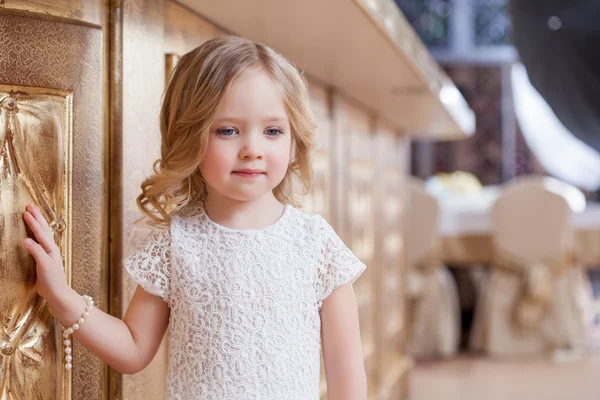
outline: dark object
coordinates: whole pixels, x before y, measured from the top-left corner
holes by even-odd
[[[600,152],[600,0],[545,0],[541,1],[523,0],[509,0],[509,11],[512,18],[514,43],[527,70],[531,83],[544,98],[564,125],[578,138]]]

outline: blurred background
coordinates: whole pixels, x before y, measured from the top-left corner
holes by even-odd
[[[437,291],[421,287],[417,292],[432,291],[424,298],[422,293],[411,300],[413,309],[413,334],[421,336],[409,351],[416,358],[410,399],[592,399],[598,396],[594,377],[599,370],[598,353],[600,346],[598,299],[600,288],[599,259],[584,249],[589,239],[591,248],[596,248],[600,243],[585,234],[599,228],[598,202],[600,198],[599,126],[598,55],[589,50],[600,43],[599,29],[591,20],[600,16],[600,4],[592,1],[559,1],[531,2],[515,0],[395,0],[397,4],[438,63],[453,81],[475,114],[475,134],[467,139],[453,142],[413,141],[411,147],[411,174],[420,179],[415,186],[436,198],[438,221],[430,230],[437,230],[437,238],[420,240],[440,241],[442,267],[448,274],[439,273],[437,284],[432,278],[416,279],[419,285],[437,286]],[[527,287],[536,287],[532,264],[551,252],[542,242],[553,236],[543,219],[557,216],[543,199],[533,192],[497,201],[505,191],[533,179],[549,188],[555,184],[568,183],[554,192],[562,195],[574,188],[570,195],[588,203],[570,216],[575,236],[573,247],[585,271],[579,284],[569,283],[578,289],[569,293],[558,290],[556,273],[549,297],[556,297],[553,306],[559,308],[570,302],[567,297],[581,295],[584,299],[578,316],[583,329],[577,338],[584,344],[557,346],[551,353],[543,352],[518,326],[528,325],[544,337],[543,317],[537,317],[526,324],[513,315],[527,296]],[[512,282],[501,276],[508,271],[504,257],[508,248],[512,256],[519,254],[530,260],[520,262],[523,274]],[[439,322],[450,309],[461,311],[457,321]],[[567,330],[578,323],[565,319],[553,328]],[[458,345],[454,342],[449,331],[460,325]],[[426,319],[436,313],[437,323]],[[527,224],[545,225],[536,230]],[[439,329],[436,340],[431,331]],[[542,213],[533,217],[529,213]]]

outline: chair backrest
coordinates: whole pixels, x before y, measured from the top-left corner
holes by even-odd
[[[576,213],[580,213],[584,211],[586,207],[586,201],[585,196],[581,190],[572,185],[554,178],[535,174],[526,175],[515,178],[511,183],[519,186],[526,185],[542,186],[552,192],[565,198],[572,212]]]
[[[411,265],[418,261],[428,253],[435,250],[439,243],[438,217],[439,211],[437,200],[425,190],[423,182],[415,178],[408,179],[408,200],[406,217],[405,222],[405,240],[404,240],[408,264]]]
[[[571,224],[572,211],[567,200],[568,192],[572,195],[573,191],[564,191],[548,188],[548,181],[540,178],[523,178],[508,184],[494,204],[492,211],[494,245],[524,259],[531,261],[539,261],[550,260],[560,257],[564,252],[572,249],[573,241],[573,232]]]

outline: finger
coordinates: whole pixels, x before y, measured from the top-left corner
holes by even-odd
[[[26,222],[32,231],[38,243],[42,247],[45,252],[49,254],[54,251],[56,246],[53,239],[34,217],[30,212],[26,211],[24,214],[24,218]]]
[[[27,209],[33,216],[43,228],[48,233],[53,235],[53,231],[52,229],[38,207],[32,204],[31,204],[29,205],[28,205]]]
[[[24,243],[26,249],[35,259],[37,264],[43,268],[51,263],[52,261],[50,257],[42,247],[31,238],[27,238]]]
[[[38,207],[33,204],[28,204],[26,208],[26,212],[27,211],[36,219],[39,224],[44,230],[50,234],[53,234],[52,230],[51,230],[42,214],[41,219],[40,217],[41,213]]]

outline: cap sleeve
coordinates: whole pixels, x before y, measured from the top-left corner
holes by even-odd
[[[320,251],[318,264],[317,281],[317,294],[320,308],[322,301],[328,297],[336,288],[350,282],[354,283],[366,268],[366,265],[359,260],[348,248],[339,237],[331,226],[321,217],[319,217],[317,228],[317,232],[320,238]]]
[[[171,259],[171,235],[169,230],[152,233],[154,234],[149,235],[137,251],[124,261],[124,266],[135,282],[144,288],[147,292],[161,297],[165,302],[169,303]]]

